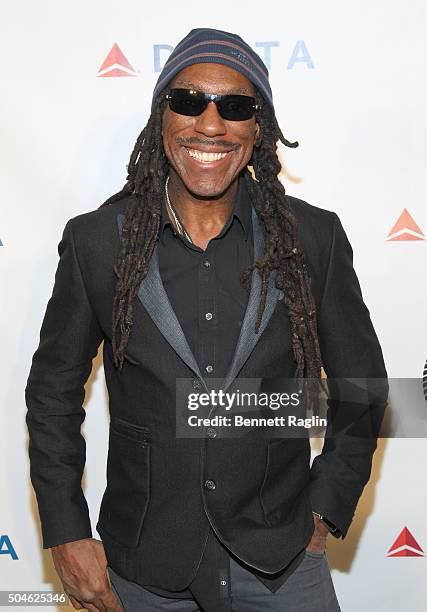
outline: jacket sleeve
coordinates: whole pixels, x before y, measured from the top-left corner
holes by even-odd
[[[43,549],[70,541],[92,537],[88,506],[81,487],[81,481],[86,458],[86,444],[80,428],[86,414],[82,406],[85,395],[84,387],[92,368],[92,361],[103,338],[102,332],[89,302],[77,257],[73,234],[73,218],[66,223],[58,249],[60,258],[55,276],[54,288],[48,303],[41,328],[39,346],[34,354],[25,390],[25,397],[27,408],[26,419],[29,435],[30,478],[36,494],[42,529]]]
[[[322,453],[313,459],[309,489],[312,509],[326,517],[338,528],[344,538],[350,525],[359,499],[371,473],[372,457],[377,445],[377,439],[387,403],[389,387],[382,351],[371,320],[369,311],[363,300],[360,285],[353,266],[353,251],[338,215],[332,212],[334,218],[333,235],[326,280],[318,312],[318,334],[324,369],[328,377],[328,421]]]

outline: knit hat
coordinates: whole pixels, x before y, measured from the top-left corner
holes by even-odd
[[[159,76],[153,93],[152,108],[157,97],[175,75],[187,66],[198,63],[208,62],[224,64],[236,70],[248,78],[258,89],[274,110],[271,87],[268,79],[269,75],[268,70],[261,58],[240,36],[224,31],[208,28],[198,28],[190,31],[188,35],[178,43],[165,64]]]

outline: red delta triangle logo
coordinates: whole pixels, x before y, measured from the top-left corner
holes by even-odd
[[[98,77],[133,77],[138,75],[127,59],[121,50],[119,46],[115,43],[108,54],[100,68],[97,74]]]
[[[402,241],[406,240],[410,241],[417,240],[425,240],[425,236],[422,231],[406,208],[404,208],[401,214],[388,235],[387,241]]]
[[[388,551],[387,554],[388,557],[425,557],[424,552],[407,527],[404,528],[394,542]]]

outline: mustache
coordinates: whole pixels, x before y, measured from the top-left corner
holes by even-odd
[[[214,147],[219,145],[224,147],[228,149],[235,150],[240,149],[241,145],[237,143],[233,143],[229,141],[223,140],[214,140],[216,141],[208,140],[203,140],[197,137],[191,137],[187,138],[177,137],[176,142],[181,145],[185,145],[200,144]]]

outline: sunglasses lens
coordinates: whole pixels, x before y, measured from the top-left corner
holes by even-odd
[[[209,100],[203,93],[191,90],[175,88],[170,90],[169,95],[169,103],[171,110],[179,114],[189,116],[199,116],[206,108]],[[216,101],[218,111],[223,119],[231,121],[241,121],[250,119],[254,114],[255,98],[243,95],[225,95]]]
[[[250,97],[242,95],[228,95],[218,102],[218,109],[222,117],[227,120],[234,121],[248,120],[253,116],[254,112],[253,106],[255,101]]]
[[[196,116],[202,113],[207,104],[203,96],[197,93],[193,93],[189,90],[179,89],[175,89],[170,91],[170,106],[171,110],[177,113],[188,116]]]

